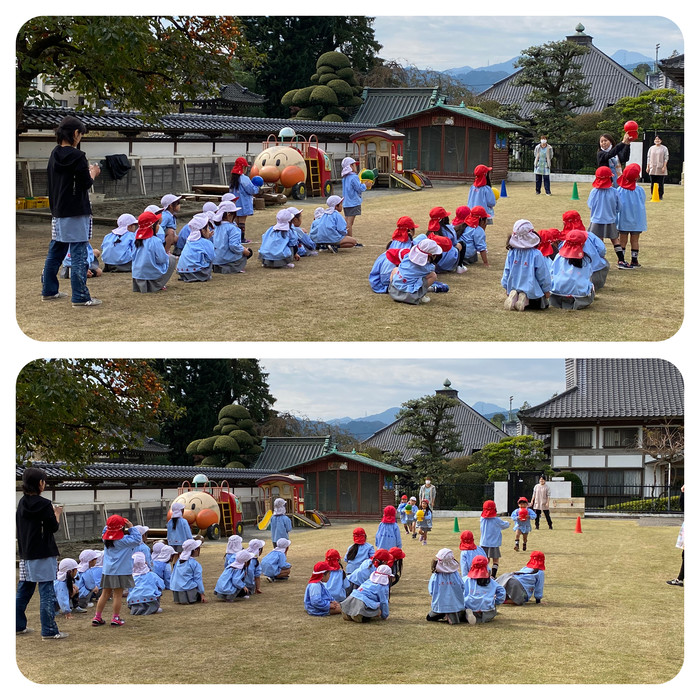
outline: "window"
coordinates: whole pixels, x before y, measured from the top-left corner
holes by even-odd
[[[466,172],[464,154],[465,156],[465,130],[460,127],[453,127],[445,126],[445,141],[444,172],[463,174]]]
[[[473,173],[474,168],[480,164],[489,164],[490,160],[489,146],[490,142],[490,131],[486,129],[469,128],[468,133],[469,143],[468,141],[467,170],[468,173]]]
[[[639,446],[639,437],[637,428],[607,428],[603,430],[603,446],[606,448],[634,448]]]
[[[404,169],[414,169],[418,167],[418,133],[419,131],[417,127],[410,127],[412,128],[402,129],[405,136],[404,143]]]
[[[581,448],[592,448],[592,429],[558,429],[558,448],[562,449]]]

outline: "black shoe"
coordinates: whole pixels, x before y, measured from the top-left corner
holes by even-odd
[[[412,536],[413,540],[414,539],[417,537],[417,533],[413,533]]]
[[[553,528],[553,527],[550,523],[549,528],[551,531]]]
[[[525,552],[527,548],[526,544],[524,542],[523,544],[522,551]]]
[[[674,586],[678,586],[683,587],[684,584],[682,580],[681,580],[677,578],[672,580],[666,581],[667,584]]]

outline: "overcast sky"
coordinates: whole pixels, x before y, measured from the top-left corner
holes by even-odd
[[[466,66],[478,68],[512,59],[529,47],[547,42],[563,40],[566,35],[573,34],[578,23],[582,23],[587,34],[593,37],[593,44],[609,56],[619,50],[635,51],[652,58],[655,54],[655,44],[660,43],[659,58],[665,58],[675,50],[684,53],[683,35],[677,25],[669,19],[657,16],[635,17],[614,16],[608,17],[579,15],[539,17],[535,16],[453,16],[377,16],[374,23],[375,37],[384,46],[378,55],[383,59],[415,64],[419,68],[441,70]],[[533,12],[542,6],[534,5]],[[636,3],[628,9],[637,9]]]
[[[564,359],[531,360],[515,359],[502,360],[408,359],[399,358],[394,360],[327,360],[261,359],[261,365],[269,374],[268,381],[272,395],[277,399],[275,410],[303,415],[313,419],[327,420],[345,417],[358,418],[378,413],[412,399],[434,393],[448,379],[463,401],[471,405],[479,401],[492,403],[507,409],[512,394],[514,411],[526,401],[534,405],[565,389]]]

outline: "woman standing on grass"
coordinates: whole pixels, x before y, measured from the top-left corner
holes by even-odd
[[[543,511],[550,530],[553,529],[549,510],[550,506],[551,489],[547,484],[543,474],[533,489],[533,493],[531,501],[531,506],[536,514],[535,523],[535,529],[539,529],[540,520],[540,516]]]

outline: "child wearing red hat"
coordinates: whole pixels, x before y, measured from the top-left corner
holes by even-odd
[[[402,249],[410,249],[413,243],[413,236],[417,227],[414,221],[409,216],[402,216],[397,221],[395,230],[392,235],[392,238],[386,246],[386,250],[395,248]]]
[[[466,620],[470,624],[485,623],[493,620],[497,613],[496,606],[502,604],[506,598],[506,591],[504,587],[490,577],[487,558],[482,556],[475,556],[469,570],[463,579],[464,587],[464,604]]]
[[[463,577],[469,572],[473,559],[477,556],[481,556],[485,557],[486,553],[482,547],[476,545],[474,541],[474,536],[472,531],[461,531],[459,548],[461,552],[460,563],[461,573]]]
[[[359,527],[353,530],[353,544],[349,546],[345,556],[346,566],[346,573],[349,575],[355,571],[367,560],[371,560],[375,552],[374,546],[366,542],[366,533],[363,528]]]
[[[401,500],[397,508],[397,513],[404,528],[405,534],[409,535],[410,531],[407,519],[406,509],[409,505],[408,496],[405,494],[401,496]]]
[[[393,547],[388,551],[393,560],[391,566],[393,577],[390,583],[390,588],[394,586],[397,583],[401,576],[403,567],[403,561],[405,557],[403,550],[397,547]]]
[[[609,167],[601,166],[596,170],[591,192],[588,197],[587,204],[590,210],[590,223],[589,230],[603,240],[609,238],[618,258],[618,269],[633,269],[632,265],[624,261],[624,252],[620,244],[619,232],[616,225],[620,207],[620,203],[616,192],[613,188],[613,175]]]
[[[567,233],[565,240],[552,264],[552,286],[550,298],[550,305],[555,308],[577,310],[589,307],[595,297],[595,291],[591,282],[592,270],[590,258],[585,254],[584,247],[588,239],[586,232],[581,230],[572,230]]]
[[[496,578],[501,555],[500,548],[502,541],[502,530],[509,528],[509,523],[497,517],[496,503],[492,500],[488,500],[483,503],[483,508],[480,520],[480,545],[484,551],[486,557],[492,561],[492,577]]]
[[[532,530],[531,521],[537,517],[535,512],[529,508],[528,498],[522,497],[518,499],[518,506],[511,514],[511,518],[515,523],[513,529],[516,533],[514,550],[519,551],[521,534],[523,541],[523,552],[527,551],[527,540],[529,532]]]
[[[497,578],[497,582],[505,588],[506,596],[505,604],[522,605],[534,597],[536,605],[542,603],[545,575],[545,554],[540,551],[533,551],[527,565],[518,571],[504,574]]]
[[[605,243],[598,236],[587,230],[583,223],[579,213],[575,210],[570,210],[563,213],[562,217],[563,223],[563,227],[558,241],[563,242],[567,233],[573,230],[581,230],[586,231],[587,236],[587,240],[584,246],[584,253],[590,258],[592,272],[591,281],[595,289],[599,291],[604,287],[610,266],[609,262],[605,259],[606,251]]]
[[[328,578],[325,585],[334,600],[341,603],[347,596],[351,588],[351,584],[347,578],[346,574],[342,567],[340,560],[341,556],[337,549],[328,549],[325,555],[325,560],[328,570]]]
[[[432,529],[432,521],[433,513],[430,507],[430,502],[426,499],[422,499],[420,507],[416,514],[416,523],[418,531],[419,539],[422,545],[427,545],[427,535]]]
[[[647,221],[645,204],[646,194],[642,187],[637,185],[641,172],[641,167],[635,163],[627,165],[618,181],[618,187],[616,191],[620,203],[616,224],[620,237],[620,246],[624,254],[629,237],[631,248],[631,266],[636,267],[641,267],[638,261],[639,245],[639,235],[647,229]]]
[[[449,219],[450,214],[442,207],[438,206],[431,209],[429,213],[429,219],[427,238],[436,241],[442,250],[442,254],[436,265],[436,272],[453,272],[462,273],[467,270],[461,265],[463,244],[459,243],[457,235]]]
[[[464,263],[475,264],[480,254],[484,266],[489,266],[488,260],[485,231],[485,227],[488,223],[491,216],[483,207],[477,205],[471,209],[465,220],[465,226],[461,234],[460,241],[463,246],[463,255],[462,259]]]
[[[389,248],[377,257],[369,274],[369,281],[372,291],[379,294],[384,294],[388,292],[392,272],[396,269],[404,257],[409,254],[410,248]]]
[[[134,247],[134,253],[132,263],[132,288],[134,292],[150,293],[164,290],[177,265],[177,258],[167,252],[162,241],[155,234],[161,220],[161,216],[145,210],[138,218],[138,228],[135,234]]]
[[[494,169],[482,164],[478,164],[474,170],[474,181],[470,188],[467,205],[472,209],[476,206],[480,206],[484,208],[491,218],[487,219],[486,224],[493,224],[492,216],[493,217],[496,200],[490,181],[490,172]]]
[[[327,561],[315,563],[313,571],[305,590],[304,601],[304,607],[308,614],[315,616],[326,616],[340,613],[341,611],[339,603],[333,599],[325,584],[328,580],[330,572]]]
[[[254,214],[254,204],[253,206],[254,195],[258,194],[260,188],[254,185],[246,173],[248,169],[248,163],[246,157],[237,157],[231,171],[229,186],[229,190],[237,200],[237,205],[240,209],[236,213],[236,224],[241,232],[241,243],[250,243],[251,241],[246,236],[246,218]]]
[[[366,559],[361,565],[347,576],[354,589],[358,587],[367,580],[375,568],[383,564],[393,565],[393,558],[387,549],[377,549],[371,559]]]
[[[377,549],[383,549],[387,550],[394,546],[401,547],[402,545],[400,530],[396,522],[396,508],[390,505],[385,507],[375,538],[375,545]]]

